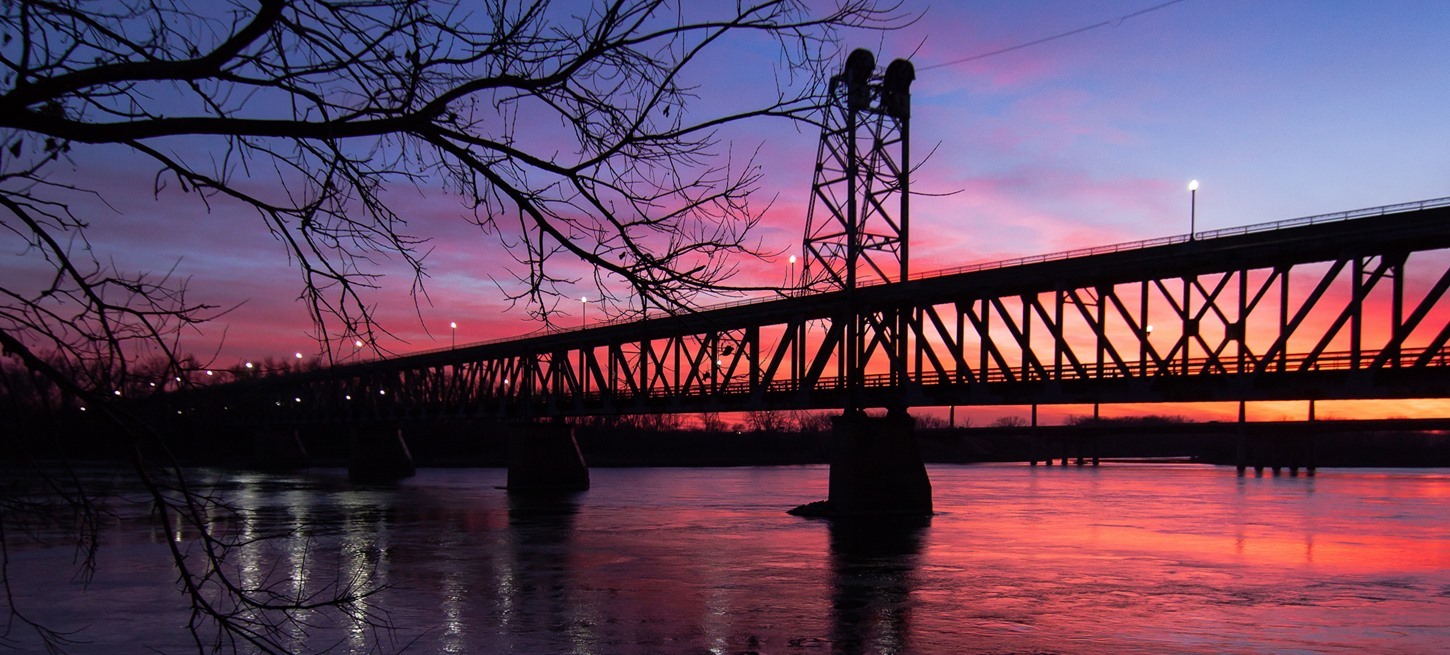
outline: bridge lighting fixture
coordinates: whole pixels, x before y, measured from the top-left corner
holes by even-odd
[[[386,390],[380,389],[379,392],[380,395],[386,395]]]
[[[298,403],[302,402],[300,398],[301,397],[295,397],[294,400],[297,404]]]
[[[208,376],[214,376],[214,372],[211,370],[206,370],[205,373]]]
[[[300,360],[303,359],[303,354],[299,352],[298,352],[296,353],[295,354],[295,358]]]
[[[249,361],[244,363],[244,365],[246,369],[253,369],[254,367],[253,363]]]
[[[457,322],[450,322],[451,338],[451,342],[450,340],[451,347],[456,347],[456,336]]]
[[[1191,195],[1190,229],[1189,240],[1191,241],[1195,240],[1196,225],[1196,192],[1199,187],[1199,181],[1193,178],[1188,185]]]
[[[346,394],[345,396],[345,400],[352,400],[352,396],[350,394]]]
[[[359,340],[355,340],[354,344],[355,348],[362,348],[364,344],[363,341]]]
[[[123,393],[119,390],[115,390],[114,393],[115,396],[121,396],[122,394]]]
[[[1150,334],[1154,331],[1154,326],[1150,324],[1145,326],[1144,330],[1145,334]]]

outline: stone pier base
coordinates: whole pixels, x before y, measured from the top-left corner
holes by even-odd
[[[914,433],[914,420],[905,411],[893,411],[884,417],[871,417],[859,412],[847,414],[833,419],[832,453],[826,514],[833,517],[900,515],[930,516],[933,511],[931,485],[918,449]]]
[[[578,446],[572,426],[560,423],[522,423],[510,426],[509,453],[509,465],[507,479],[507,489],[512,492],[562,492],[587,490],[590,485],[588,467]]]
[[[380,482],[393,481],[413,476],[416,472],[415,464],[411,453],[404,439],[401,428],[394,426],[360,426],[353,429],[350,440],[349,477],[352,481],[367,482]]]

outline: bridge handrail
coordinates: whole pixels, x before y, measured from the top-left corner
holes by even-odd
[[[908,279],[913,280],[930,278],[1037,263],[1120,252],[1201,240],[1268,232],[1296,227],[1346,221],[1356,219],[1446,206],[1450,206],[1450,196],[1432,199],[1301,217],[1235,227],[1093,247],[970,264],[951,268],[937,269],[911,274]],[[884,284],[882,280],[869,280],[861,286],[873,286]]]
[[[1204,374],[1184,371],[1202,371],[1219,366],[1225,374],[1241,374],[1265,365],[1271,374],[1288,373],[1357,370],[1357,364],[1375,361],[1384,351],[1370,350],[1357,353],[1349,351],[1325,352],[1313,357],[1306,353],[1286,353],[1282,359],[1247,361],[1247,369],[1236,366],[1233,360],[1226,361],[1208,357],[1168,360],[1128,360],[1119,365],[1109,364],[1098,375],[1083,375],[1065,366],[1056,379],[1063,381],[1076,380],[1171,377],[1183,375],[1194,376]],[[925,386],[959,384],[962,377],[972,378],[978,384],[1013,382],[1039,382],[1055,378],[1041,376],[1030,369],[992,367],[986,370],[968,370],[964,376],[961,370],[917,371],[906,375],[906,384]],[[734,375],[722,380],[700,380],[698,389],[706,395],[741,395],[757,391],[751,380]],[[1413,366],[1428,350],[1427,348],[1397,348],[1383,366],[1395,369],[1401,365]],[[870,373],[862,376],[862,386],[866,388],[890,387],[898,383],[892,373]],[[810,387],[813,391],[830,391],[844,389],[844,382],[838,377],[823,377],[813,381]],[[765,392],[789,392],[799,390],[793,380],[774,380],[758,389]],[[1427,363],[1435,367],[1450,366],[1450,357],[1442,351]],[[651,397],[666,397],[675,390],[650,389],[644,393]],[[603,392],[588,394],[594,398],[602,397]],[[1083,367],[1096,370],[1096,364]]]

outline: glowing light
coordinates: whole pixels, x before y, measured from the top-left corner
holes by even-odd
[[[299,352],[295,353],[295,358],[301,360],[299,359],[303,359],[303,354]]]
[[[250,369],[254,368],[254,366],[252,362],[249,361],[245,363],[245,368]]]
[[[355,340],[354,344],[356,348],[360,348],[364,345],[363,341],[359,340]]]
[[[1188,186],[1188,190],[1195,191],[1199,188],[1199,184],[1198,180],[1194,179],[1190,181]]]
[[[214,374],[215,373],[211,370],[206,370],[205,373],[208,376],[213,376]]]

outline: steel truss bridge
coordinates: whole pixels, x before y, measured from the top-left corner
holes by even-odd
[[[685,315],[660,316],[222,385],[188,397],[189,411],[238,412],[252,420],[312,422],[480,417],[519,418],[603,414],[1012,404],[1442,398],[1450,391],[1450,300],[1450,198],[982,265],[821,293],[787,290],[775,298],[742,302]]]
[[[680,315],[666,315],[229,384],[178,396],[176,411],[229,412],[255,422],[368,421],[462,417],[533,418],[605,414],[933,406],[949,405],[1426,398],[1450,397],[1450,301],[1450,198],[913,275],[908,267],[910,86],[916,74],[908,61],[897,59],[881,71],[870,51],[856,50],[830,82],[804,235],[802,276],[777,296]]]

